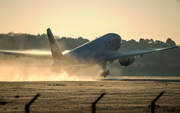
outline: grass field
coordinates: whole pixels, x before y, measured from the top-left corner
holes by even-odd
[[[89,81],[45,81],[23,82],[0,82],[0,112],[25,112],[25,105],[29,103],[34,96],[39,93],[40,95],[34,102],[30,107],[30,112],[58,112],[65,113],[63,112],[75,113],[75,112],[79,113],[83,112],[88,113],[92,113],[92,104],[102,93],[106,93],[102,99],[96,104],[96,112],[101,113],[109,113],[113,112],[122,113],[150,113],[151,109],[150,105],[152,100],[154,99],[163,91],[165,92],[156,103],[156,107],[155,112],[158,113],[180,113],[180,82],[167,81],[163,81],[165,79],[170,79],[168,78],[159,78],[163,80],[161,81],[148,81],[148,77],[144,82],[143,79],[139,80],[139,78],[132,78],[130,77],[123,80],[117,79],[119,80],[112,79],[104,81],[105,80]],[[174,78],[175,80],[180,79],[178,78]]]

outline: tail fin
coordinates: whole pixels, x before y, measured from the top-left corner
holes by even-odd
[[[64,56],[63,55],[58,45],[55,40],[55,39],[49,27],[47,30],[47,33],[50,45],[52,55],[54,63],[55,62],[56,62],[60,60],[64,60],[70,63],[71,64],[76,64],[73,60],[68,57]]]

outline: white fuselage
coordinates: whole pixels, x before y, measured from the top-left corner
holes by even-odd
[[[120,47],[121,43],[121,37],[118,35],[114,33],[109,33],[96,39],[90,42],[84,44],[80,46],[65,54],[63,55],[70,58],[76,62],[78,64],[82,64],[95,63],[100,62],[109,57],[112,53],[117,52],[117,51]]]

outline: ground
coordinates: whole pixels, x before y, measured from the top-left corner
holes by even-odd
[[[145,80],[145,81],[135,78],[137,79],[131,82],[130,78],[122,80],[118,79],[114,79],[105,81],[101,80],[91,81],[45,81],[23,82],[0,82],[0,112],[25,112],[25,105],[29,103],[37,94],[41,94],[30,106],[30,112],[53,112],[82,113],[80,112],[88,113],[92,113],[92,104],[102,93],[106,93],[102,98],[96,105],[96,112],[101,113],[110,113],[114,112],[121,113],[151,113],[151,101],[157,97],[161,92],[165,92],[157,101],[155,111],[157,113],[180,113],[180,82],[176,81],[164,81],[166,82],[161,81]],[[167,79],[165,78],[159,78],[162,79]]]

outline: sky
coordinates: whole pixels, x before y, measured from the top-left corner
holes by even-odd
[[[129,40],[134,39],[138,41],[140,38],[149,39],[160,40],[165,42],[169,37],[177,43],[175,44],[180,44],[180,0],[0,0],[0,33],[6,33],[10,32],[19,33],[41,34],[46,33],[46,29],[50,28],[55,36],[66,37],[71,37],[75,38],[82,37],[87,39],[92,40],[108,33],[116,33],[120,35],[124,40]]]

